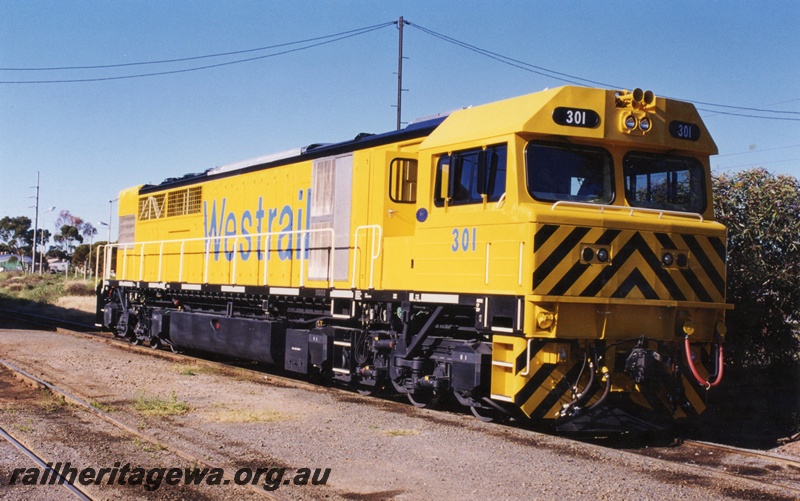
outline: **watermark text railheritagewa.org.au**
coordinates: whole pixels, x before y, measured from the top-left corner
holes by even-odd
[[[155,491],[164,485],[172,486],[181,485],[202,485],[217,486],[233,484],[262,486],[264,490],[273,491],[282,486],[326,485],[332,468],[299,468],[292,474],[288,473],[286,468],[238,468],[231,478],[226,478],[225,470],[221,468],[150,468],[134,467],[127,463],[116,462],[112,468],[76,468],[68,462],[64,463],[59,462],[54,465],[48,462],[47,468],[13,468],[7,485],[62,485],[66,483],[73,485],[125,485],[142,486],[147,491]]]

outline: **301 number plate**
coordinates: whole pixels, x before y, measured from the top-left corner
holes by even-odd
[[[593,110],[577,108],[557,107],[553,112],[553,119],[555,123],[565,126],[593,128],[600,124],[600,117],[598,113]]]
[[[694,141],[700,140],[701,130],[699,126],[695,124],[678,121],[671,121],[669,127],[670,135],[676,138],[685,140]]]

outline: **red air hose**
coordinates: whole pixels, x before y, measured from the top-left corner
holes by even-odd
[[[714,382],[706,381],[700,376],[696,368],[692,359],[689,337],[685,336],[685,352],[688,365],[691,371],[698,383],[709,389],[716,386],[721,382],[723,375],[724,363],[723,348],[721,343],[718,343],[717,367],[716,368],[717,376]]]

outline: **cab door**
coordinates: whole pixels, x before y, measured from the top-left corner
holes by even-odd
[[[416,231],[416,222],[418,175],[418,162],[416,153],[400,152],[391,152],[386,154],[385,164],[388,176],[384,198],[382,221],[383,233],[383,251],[382,287],[386,289],[408,289],[412,287],[413,261],[411,257],[414,236]]]

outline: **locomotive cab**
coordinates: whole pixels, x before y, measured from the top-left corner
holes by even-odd
[[[561,88],[455,113],[421,144],[421,157],[430,154],[431,175],[420,189],[430,193],[429,219],[418,224],[418,280],[451,284],[453,292],[479,290],[494,294],[479,299],[484,331],[492,335],[491,399],[517,406],[530,418],[555,421],[561,429],[616,428],[667,423],[703,412],[706,388],[719,382],[725,303],[725,227],[713,222],[708,156],[718,151],[693,107],[636,90],[630,93],[571,88]],[[587,418],[587,410],[615,412]],[[465,143],[463,130],[479,140]],[[424,253],[438,240],[438,252]]]

